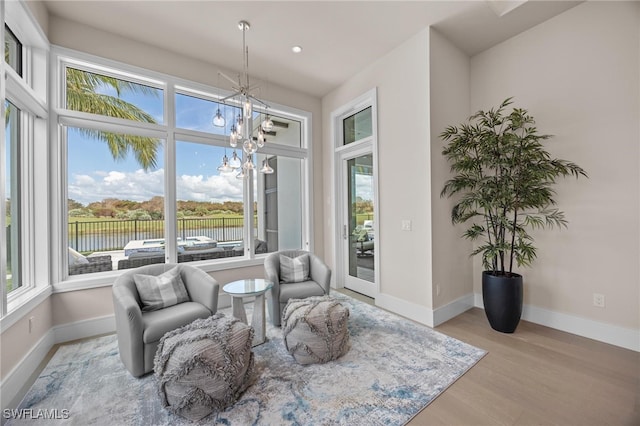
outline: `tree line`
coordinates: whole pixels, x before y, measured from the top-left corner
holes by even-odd
[[[164,219],[164,196],[154,196],[149,200],[141,202],[114,198],[107,198],[101,201],[93,202],[86,205],[72,199],[68,199],[68,217],[75,217],[129,219],[149,220],[154,219]],[[177,201],[177,217],[205,217],[223,214],[243,215],[243,203],[234,201],[216,202],[194,201]]]

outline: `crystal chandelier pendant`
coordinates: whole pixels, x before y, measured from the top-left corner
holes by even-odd
[[[232,125],[230,131],[231,129],[230,138],[230,145],[235,148],[237,145],[238,133],[236,128],[235,125]]]
[[[236,176],[237,179],[245,179],[243,178],[247,177],[247,173],[243,170],[245,169],[240,169],[240,171]]]
[[[219,107],[213,119],[213,125],[217,127],[224,127],[225,125],[225,120],[221,113]]]
[[[251,139],[245,139],[243,143],[243,150],[250,156],[252,155],[256,152],[258,147],[256,143]]]
[[[260,170],[259,171],[264,174],[270,174],[274,173],[274,169],[270,167],[266,158],[265,158],[262,163],[262,166]]]
[[[243,103],[243,113],[245,118],[250,118],[252,115],[253,107],[251,102],[249,98],[246,98]]]
[[[264,132],[261,126],[260,126],[258,130],[257,143],[258,148],[263,148],[265,143]]]
[[[246,160],[242,167],[245,172],[246,173],[250,171],[255,169],[255,167],[252,161],[252,156],[249,156]]]
[[[261,126],[262,128],[265,132],[269,132],[273,130],[274,124],[269,115],[267,113],[265,120],[263,121]]]
[[[229,164],[229,160],[225,153],[223,158],[222,163],[217,169],[219,171],[225,173],[233,171],[233,169]]]
[[[238,114],[236,123],[237,133],[240,135],[242,135],[243,123],[244,122],[242,116],[239,114]]]
[[[237,154],[235,150],[233,151],[233,155],[229,163],[229,165],[233,170],[240,168],[242,163],[241,160]]]

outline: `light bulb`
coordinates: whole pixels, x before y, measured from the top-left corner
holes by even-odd
[[[232,125],[230,129],[230,145],[235,148],[237,145],[238,133],[236,128],[235,125]]]
[[[223,157],[222,163],[217,169],[218,171],[223,172],[228,172],[232,171],[232,169],[229,165],[229,161],[227,155],[226,157],[226,153]]]
[[[213,119],[213,125],[217,127],[224,127],[225,125],[225,120],[221,113],[219,107]]]
[[[249,118],[252,116],[252,104],[248,98],[244,101],[243,106],[243,111],[244,117]]]
[[[266,158],[265,158],[262,163],[262,167],[260,170],[261,173],[266,174],[270,174],[274,173],[274,169],[270,167],[268,163]]]
[[[255,167],[252,161],[252,156],[249,156],[246,160],[242,167],[245,172],[245,173],[249,171],[254,169]]]
[[[243,119],[241,115],[239,114],[238,113],[236,125],[237,131],[237,132],[240,136],[242,133]]]
[[[243,143],[243,150],[249,155],[250,155],[254,154],[257,150],[257,144],[251,139],[245,139]]]
[[[234,169],[237,169],[241,167],[241,160],[238,156],[235,150],[234,149],[233,155],[229,163],[230,167]]]
[[[269,115],[267,115],[265,119],[262,123],[262,127],[265,132],[269,132],[273,129],[274,125],[273,121],[271,120]]]
[[[258,130],[257,143],[258,148],[260,148],[264,147],[265,138],[264,137],[264,130],[263,132],[261,125]]]

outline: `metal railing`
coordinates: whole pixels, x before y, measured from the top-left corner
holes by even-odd
[[[68,222],[68,232],[69,246],[80,252],[86,252],[120,250],[131,240],[139,240],[164,238],[164,220],[144,220],[135,219],[131,220],[81,221]],[[196,236],[205,236],[221,242],[243,240],[243,217],[223,218],[186,218],[178,219],[178,236],[183,239]]]

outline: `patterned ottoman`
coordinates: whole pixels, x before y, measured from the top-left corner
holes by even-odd
[[[338,358],[345,354],[349,349],[349,334],[347,326],[347,322],[349,315],[349,310],[335,299],[328,296],[317,296],[304,299],[290,299],[284,309],[282,326],[285,345],[289,352],[299,364],[325,363]]]
[[[185,326],[164,335],[159,344],[154,361],[154,369],[158,384],[162,405],[172,412],[194,421],[199,420],[214,412],[220,412],[236,401],[249,385],[254,366],[254,356],[252,349],[253,329],[235,318],[225,316],[220,312],[206,319],[199,319]]]

